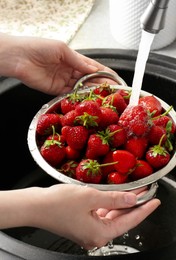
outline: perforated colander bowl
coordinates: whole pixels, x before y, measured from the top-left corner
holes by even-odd
[[[127,191],[142,187],[151,184],[151,186],[148,196],[147,194],[147,199],[154,195],[158,186],[157,181],[170,172],[175,168],[176,164],[176,160],[175,147],[169,162],[166,166],[147,177],[134,181],[122,184],[100,184],[84,183],[65,175],[49,165],[41,155],[37,145],[36,138],[36,129],[39,117],[41,115],[54,110],[62,99],[66,97],[66,95],[56,97],[49,102],[43,105],[33,118],[29,127],[28,134],[28,146],[32,156],[38,165],[48,174],[60,182],[70,184],[84,185],[96,188],[97,189],[107,191],[114,190],[123,191]],[[131,87],[127,86],[124,80],[117,75],[112,74],[107,72],[98,72],[91,74],[87,75],[80,79],[76,84],[73,90],[79,86],[82,86],[84,82],[93,78],[100,77],[105,78],[109,78],[115,81],[118,84],[111,86],[115,89],[120,89],[131,90]],[[84,86],[79,89],[77,93],[83,93],[90,92],[90,89],[94,89],[95,86],[88,87]],[[165,111],[169,110],[170,106],[160,98],[156,97],[161,103],[163,108]],[[173,120],[176,125],[176,113],[173,108],[169,113],[169,115]],[[144,96],[154,95],[153,94],[142,90],[140,94]],[[143,199],[140,200],[143,201]]]

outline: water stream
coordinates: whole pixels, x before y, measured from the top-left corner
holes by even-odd
[[[156,35],[143,30],[142,29],[141,40],[139,46],[139,48],[137,57],[135,67],[134,75],[132,85],[132,91],[129,104],[132,106],[136,106],[138,103],[139,98],[143,80],[146,64],[149,54],[152,42],[153,42],[155,36]]]
[[[140,41],[138,53],[135,66],[134,76],[132,86],[132,91],[129,105],[134,106],[138,104],[140,93],[142,86],[143,79],[146,65],[150,50],[151,45],[154,39],[155,34],[152,34],[142,30],[141,41]],[[89,256],[100,256],[115,255],[132,253],[138,251],[134,248],[128,247],[129,246],[118,245],[114,245],[112,240],[106,246],[99,248],[94,248],[93,250],[89,250],[88,253]]]

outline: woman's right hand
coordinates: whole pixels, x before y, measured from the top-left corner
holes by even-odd
[[[139,189],[133,192],[107,191],[100,191],[89,187],[67,184],[59,184],[43,190],[41,194],[43,194],[43,203],[40,203],[38,207],[38,213],[36,212],[38,222],[33,224],[50,231],[73,241],[86,249],[91,249],[95,247],[100,247],[106,245],[111,240],[123,234],[136,226],[141,222],[149,215],[160,205],[160,201],[157,199],[153,199],[146,203],[140,206],[134,207],[137,201],[137,197],[144,193],[143,189]]]

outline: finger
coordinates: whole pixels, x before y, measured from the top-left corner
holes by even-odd
[[[139,224],[149,215],[160,205],[160,201],[158,199],[154,199],[137,208],[135,207],[127,209],[121,211],[125,214],[119,216],[119,213],[116,218],[112,220],[107,218],[100,218],[97,215],[95,211],[92,214],[92,215],[96,221],[96,224],[95,229],[99,235],[98,245],[96,240],[96,243],[91,247],[96,246],[100,247],[106,244],[108,241],[120,236],[127,232]],[[99,218],[99,221],[97,221],[98,219]]]
[[[141,187],[136,189],[134,189],[129,192],[132,192],[136,194],[136,195],[140,194],[140,193],[148,190],[148,187],[146,186]]]
[[[123,209],[115,210],[99,209],[97,210],[97,214],[102,217],[106,217],[107,218],[112,219],[116,217],[124,214],[128,212],[131,208],[127,209]],[[140,192],[137,196],[137,198],[139,198],[144,195],[147,191],[144,191]],[[135,204],[134,206],[136,206]]]
[[[132,208],[130,208],[126,209],[128,208],[124,209],[116,210],[111,210],[107,212],[107,213],[104,217],[108,219],[113,220],[113,219],[125,214],[126,214],[132,210]]]
[[[123,234],[129,230],[135,227],[140,223],[154,211],[160,204],[160,200],[156,199],[153,199],[139,207],[136,207],[130,210],[127,210],[126,214],[121,215],[120,217],[114,218],[112,222],[114,233],[114,237],[117,236],[119,236]]]
[[[105,217],[108,213],[110,210],[102,208],[99,208],[96,212],[99,217]]]
[[[102,78],[104,77],[100,78],[90,79],[92,80],[87,82],[83,85],[90,86],[95,86],[101,84],[107,83],[111,85],[117,85],[117,81],[116,83],[115,81],[108,78]]]
[[[115,71],[108,67],[100,63],[95,60],[85,56],[73,50],[70,51],[72,52],[65,51],[64,55],[65,57],[65,61],[75,69],[81,72],[86,74],[87,73],[91,73],[95,72],[99,70],[103,71],[107,71],[112,73],[117,74]]]
[[[107,71],[111,73],[117,74],[114,70],[109,67],[105,66],[104,64],[100,63],[94,59],[88,58],[90,57],[83,56],[84,61],[92,65],[93,66],[97,67],[99,71],[100,70],[103,71]]]
[[[104,212],[103,216],[107,218],[112,219],[116,217],[124,214],[128,212],[128,210],[126,209],[123,209],[119,210],[115,210],[107,211],[106,209],[106,213],[104,209],[103,214]],[[145,189],[147,188],[145,187],[138,189],[134,191],[137,196],[137,199],[144,195],[149,191]],[[100,213],[102,214],[101,211]]]
[[[97,71],[98,69],[97,65],[95,62],[94,65],[91,59],[85,59],[84,56],[73,50],[66,48],[65,48],[63,53],[64,61],[68,64],[73,68],[83,73],[92,73]]]
[[[78,80],[79,79],[84,75],[86,74],[84,73],[83,73],[77,70],[74,70],[72,74],[72,78]]]
[[[110,210],[106,208],[99,208],[98,210],[97,208],[97,212],[96,210],[97,214],[101,217],[106,217],[110,219],[112,219],[120,215],[124,214],[125,210],[124,212],[121,208],[121,210]],[[145,186],[146,187],[139,188],[132,191],[133,192],[137,195],[137,198],[141,197],[143,195],[147,192],[147,187]],[[119,207],[118,209],[120,209]],[[125,204],[124,205],[125,207]]]
[[[137,201],[137,195],[131,192],[109,191],[98,191],[98,190],[94,193],[96,193],[93,198],[89,200],[92,205],[93,208],[92,209],[96,210],[100,208],[109,209],[109,210],[123,208],[127,208],[131,207],[135,205]]]
[[[103,218],[107,218],[112,220],[113,219],[126,213],[131,210],[131,206],[130,208],[120,209],[115,209],[111,210],[105,209],[98,209],[96,212],[99,217]]]
[[[96,211],[97,215],[101,218],[104,218],[112,220],[117,217],[123,215],[121,214],[125,214],[127,211],[127,209],[122,209],[112,210],[103,209]],[[128,209],[129,210],[132,208]]]

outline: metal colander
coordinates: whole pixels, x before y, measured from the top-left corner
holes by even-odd
[[[28,134],[28,146],[32,156],[38,165],[48,174],[60,182],[70,184],[84,185],[92,187],[100,190],[111,191],[109,190],[127,191],[142,187],[151,184],[150,190],[147,196],[147,200],[154,196],[156,192],[158,186],[157,181],[167,174],[173,170],[176,165],[176,158],[175,149],[169,162],[166,166],[147,177],[134,181],[122,184],[94,184],[84,183],[67,176],[57,170],[48,164],[45,160],[41,155],[37,145],[36,138],[36,128],[40,115],[48,112],[53,110],[61,100],[67,96],[62,94],[62,96],[58,96],[42,106],[41,108],[34,117],[29,127]],[[91,74],[87,75],[78,80],[73,90],[78,87],[83,85],[78,91],[78,93],[84,93],[88,92],[96,86],[83,86],[86,81],[97,77],[109,78],[115,81],[117,85],[113,85],[113,88],[131,90],[131,87],[127,86],[126,82],[122,78],[117,75],[107,72],[98,72]],[[159,98],[157,98],[161,103],[164,110],[168,110],[171,106],[169,105]],[[176,113],[173,108],[169,113],[170,116],[176,124]],[[148,96],[152,94],[145,91],[141,91],[141,96]],[[141,198],[139,203],[143,203],[143,198]]]

